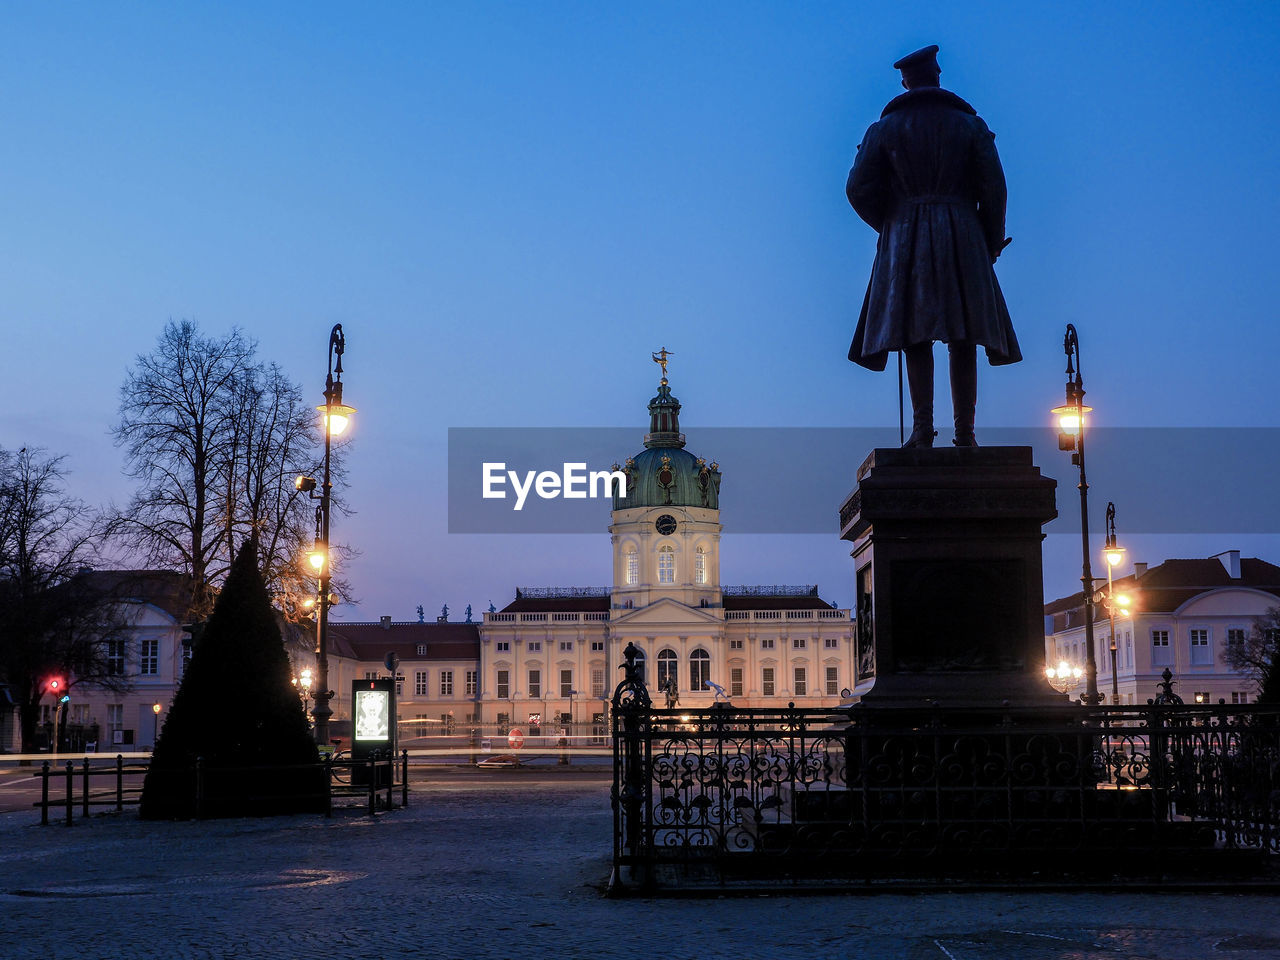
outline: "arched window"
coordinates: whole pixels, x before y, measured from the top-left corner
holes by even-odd
[[[675,582],[675,561],[673,548],[667,544],[659,549],[658,560],[658,577],[659,583],[670,584]]]
[[[690,690],[696,692],[707,692],[707,683],[710,679],[710,666],[711,658],[705,650],[698,648],[690,656]]]
[[[643,650],[636,648],[635,665],[637,669],[638,678],[642,683],[646,683],[646,673],[645,668],[646,658]]]
[[[665,689],[668,680],[677,681],[677,674],[678,658],[676,653],[669,648],[661,650],[657,657],[657,689]]]
[[[639,568],[638,555],[634,547],[629,547],[626,553],[626,581],[627,585],[637,585],[639,582]]]
[[[706,584],[706,559],[704,549],[700,546],[696,549],[695,558],[695,584]]]

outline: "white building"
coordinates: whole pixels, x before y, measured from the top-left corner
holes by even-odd
[[[1258,694],[1253,682],[1230,669],[1222,656],[1229,645],[1247,639],[1255,619],[1280,604],[1280,567],[1255,558],[1242,558],[1236,549],[1205,559],[1172,559],[1150,568],[1144,563],[1135,563],[1133,573],[1113,581],[1115,593],[1130,597],[1129,613],[1118,612],[1115,622],[1116,680],[1121,704],[1143,704],[1156,695],[1161,674],[1168,667],[1178,684],[1175,690],[1186,702],[1250,703]],[[1086,658],[1083,594],[1077,593],[1046,605],[1046,660],[1051,666],[1063,660],[1083,668]],[[1095,604],[1094,636],[1099,690],[1109,703],[1112,697],[1111,630],[1106,605]],[[1077,696],[1084,691],[1078,687],[1071,695]]]

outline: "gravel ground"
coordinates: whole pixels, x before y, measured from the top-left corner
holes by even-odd
[[[535,958],[653,956],[664,958],[824,958],[828,956],[946,960],[1054,958],[1280,958],[1280,898],[1256,893],[938,893],[611,901],[601,895],[609,870],[612,825],[607,785],[593,779],[519,783],[462,778],[418,787],[409,809],[372,818],[352,812],[334,816],[169,824],[142,823],[129,814],[41,828],[31,811],[0,815],[0,957],[7,958],[349,958]]]

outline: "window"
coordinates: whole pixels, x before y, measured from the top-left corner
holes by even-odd
[[[496,724],[501,728],[507,728],[510,724],[510,713],[500,712],[496,716]]]
[[[694,691],[704,691],[708,689],[707,684],[710,679],[710,666],[711,658],[705,650],[699,648],[690,655],[690,689]]]
[[[123,712],[124,708],[123,704],[108,704],[107,708],[108,730],[113,733],[123,728]]]
[[[406,677],[402,672],[395,675],[396,692],[396,696],[399,697],[403,696],[403,690]]]
[[[601,667],[593,667],[591,671],[591,695],[594,697],[601,697],[605,695],[605,670]]]
[[[760,641],[761,649],[774,649],[775,645],[775,642],[773,638],[765,638]]]
[[[698,547],[695,554],[695,583],[700,584],[706,584],[706,563],[704,551],[702,547]]]
[[[421,656],[425,656],[427,652],[427,648],[426,644],[418,644],[416,647],[416,655]]]
[[[541,690],[541,676],[540,669],[531,669],[528,674],[529,696],[532,699],[540,699],[542,695]]]
[[[806,649],[807,643],[806,638],[800,637],[796,637],[792,639],[793,649],[800,650]]]
[[[775,696],[775,668],[771,667],[764,667],[762,670],[762,675],[761,692],[763,696]]]
[[[420,697],[429,695],[428,674],[426,671],[415,671],[415,685],[414,687],[415,695]]]
[[[827,666],[825,669],[825,694],[829,696],[839,696],[838,673],[838,668],[834,666]]]
[[[1212,655],[1209,642],[1209,629],[1204,629],[1190,629],[1191,665],[1206,665],[1212,663]]]
[[[1241,691],[1233,691],[1231,694],[1231,700],[1232,704],[1248,704],[1248,693]]]
[[[559,642],[559,648],[560,652],[572,652],[573,648],[573,641],[569,640],[563,640]]]
[[[71,704],[71,712],[70,721],[72,724],[85,725],[89,722],[89,705],[84,703]]]
[[[743,696],[743,678],[744,672],[742,667],[732,667],[730,670],[730,696]]]
[[[573,688],[572,669],[561,669],[560,674],[560,697],[569,697],[577,692]]]
[[[838,638],[824,638],[824,648],[829,650],[838,649],[839,645],[839,641]]]
[[[106,674],[113,676],[121,676],[125,673],[126,640],[118,638],[108,639],[106,646]]]
[[[1152,648],[1152,665],[1172,665],[1171,649],[1169,643],[1169,630],[1152,630],[1151,634]]]
[[[677,653],[668,648],[661,651],[657,657],[657,683],[658,689],[665,689],[669,681],[678,683],[677,665],[678,661]]]
[[[477,671],[471,670],[467,670],[465,676],[465,695],[475,697],[477,690]]]
[[[502,669],[497,671],[496,693],[497,699],[509,699],[509,670]]]
[[[510,652],[510,641],[495,641],[495,652],[503,653],[504,652]]]
[[[1242,647],[1246,638],[1246,630],[1239,628],[1229,628],[1226,633],[1226,641],[1229,647],[1232,647],[1238,650]]]
[[[673,547],[666,545],[660,548],[658,558],[658,577],[659,583],[670,584],[675,582],[675,561]]]
[[[1132,636],[1130,632],[1126,631],[1125,638],[1125,664],[1126,668],[1132,669],[1134,665]]]
[[[528,653],[540,653],[542,649],[542,645],[541,641],[528,641]]]
[[[637,585],[639,582],[639,568],[638,555],[635,549],[631,547],[626,554],[626,581],[627,585]]]
[[[378,674],[377,671],[365,671],[364,676],[364,680],[373,680],[378,678]]]
[[[644,651],[637,648],[635,663],[638,679],[642,682],[646,682],[646,657]]]
[[[1212,703],[1211,694],[1207,691],[1196,691],[1193,695],[1195,704],[1207,704]]]
[[[591,652],[604,652],[605,648],[605,642],[602,640],[592,640],[590,643],[590,648]]]
[[[140,645],[140,674],[145,675],[158,675],[159,639],[143,639]]]
[[[181,645],[180,672],[180,676],[185,676],[190,663],[192,650],[192,645],[189,641],[184,640]]]
[[[805,667],[794,667],[794,685],[793,690],[796,697],[807,696],[807,672]]]
[[[443,697],[449,697],[453,696],[453,670],[442,670],[440,673],[440,695]]]
[[[744,648],[744,643],[742,639],[731,639],[729,642],[729,649],[734,650],[740,650]]]

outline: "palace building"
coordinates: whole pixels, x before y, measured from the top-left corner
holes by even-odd
[[[720,698],[741,706],[836,706],[844,689],[856,687],[851,613],[822,600],[816,587],[725,587],[720,579],[720,467],[689,451],[679,423],[681,404],[672,394],[664,370],[656,396],[649,402],[649,428],[641,450],[618,467],[627,477],[625,496],[615,493],[610,519],[613,583],[605,588],[520,588],[506,607],[486,613],[481,623],[333,623],[331,663],[335,717],[349,716],[350,680],[386,674],[384,655],[394,652],[400,660],[398,710],[406,736],[416,722],[426,733],[474,722],[497,732],[514,725],[536,734],[542,724],[570,725],[602,737],[624,650],[632,642],[641,652],[652,697],[661,706],[669,697],[686,707],[707,707]]]

